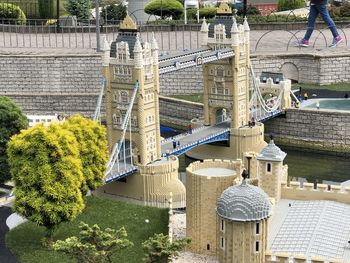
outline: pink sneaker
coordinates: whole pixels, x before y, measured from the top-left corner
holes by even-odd
[[[304,47],[308,47],[309,45],[309,40],[307,40],[303,38],[304,39],[298,40],[295,42],[296,46]]]
[[[339,44],[345,40],[341,37],[343,36],[338,35],[338,36],[334,38],[332,44],[331,43],[330,47],[337,47],[338,45]]]

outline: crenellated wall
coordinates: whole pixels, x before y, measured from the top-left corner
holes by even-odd
[[[286,182],[282,182],[282,189],[281,187],[282,195],[282,199],[303,200],[325,200],[334,201],[346,204],[350,204],[350,187],[342,188],[338,185],[317,184],[314,189],[314,183],[305,183],[301,186],[300,182],[292,181],[288,186]]]

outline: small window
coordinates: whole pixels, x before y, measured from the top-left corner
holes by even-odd
[[[259,252],[260,246],[258,245],[260,245],[258,240],[257,242],[256,240],[255,252]]]
[[[256,234],[259,235],[260,233],[260,223],[256,223]]]
[[[221,219],[220,224],[220,229],[223,233],[225,230],[225,223],[223,219]]]
[[[271,163],[267,163],[267,172],[271,172]]]
[[[221,249],[225,249],[225,241],[224,237],[221,237],[220,240],[220,247]]]
[[[210,244],[207,244],[207,249],[209,252],[210,248]]]

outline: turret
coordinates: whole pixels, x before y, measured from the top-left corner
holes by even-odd
[[[107,37],[104,37],[103,44],[103,50],[102,63],[104,67],[108,67],[109,66],[110,58],[110,45],[106,38]]]
[[[249,43],[250,39],[250,28],[247,20],[247,16],[246,18],[245,16],[243,25],[244,27],[244,32],[245,40],[244,38],[245,43]]]
[[[159,58],[159,49],[157,41],[155,38],[155,36],[153,32],[152,34],[152,38],[151,47],[153,59],[153,63],[154,65],[158,65],[159,60],[158,56]]]
[[[231,36],[232,46],[235,47],[239,46],[239,32],[235,18],[233,18],[233,23],[231,29]]]
[[[205,18],[203,18],[203,22],[202,23],[200,33],[201,31],[201,45],[203,46],[207,46],[208,42],[208,34],[209,30],[208,25]]]
[[[139,32],[136,37],[136,40],[133,52],[134,52],[134,62],[135,68],[143,68],[144,64],[143,55],[143,51],[142,46],[140,41],[140,37]]]
[[[280,148],[275,145],[272,136],[269,143],[264,149],[263,149],[257,157],[259,169],[259,186],[270,196],[268,197],[274,198],[277,203],[281,197],[281,184],[283,173],[283,161],[287,154],[280,149]]]

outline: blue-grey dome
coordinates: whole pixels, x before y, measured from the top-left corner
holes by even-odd
[[[256,221],[260,220],[265,219],[271,216],[272,212],[272,208],[267,195],[261,188],[247,184],[245,180],[242,183],[242,184],[230,187],[223,192],[217,204],[216,210],[218,215],[222,218],[233,221]]]

